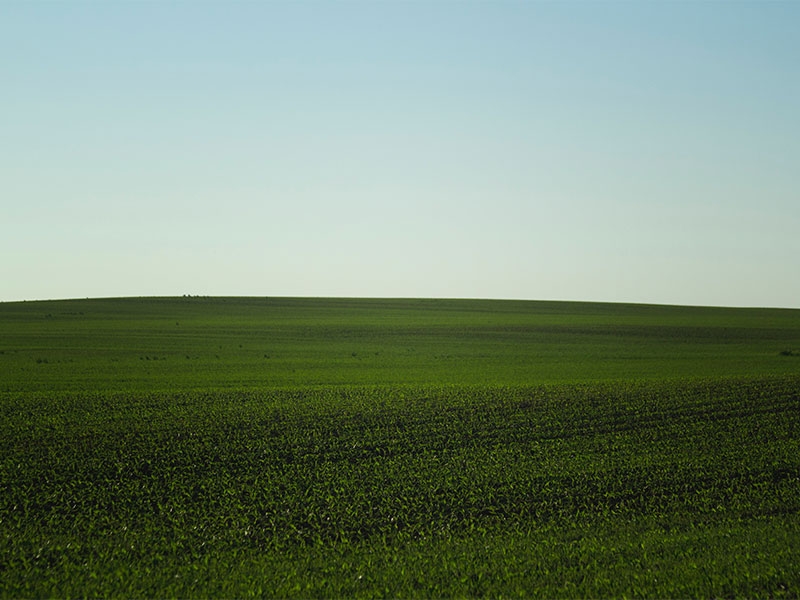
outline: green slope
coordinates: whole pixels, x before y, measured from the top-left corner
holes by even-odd
[[[0,304],[0,598],[85,597],[708,597],[797,597],[800,593],[800,322],[800,311],[512,301],[247,298],[146,298]]]
[[[800,310],[707,308],[613,304],[507,301],[249,298],[148,298],[7,303],[0,305],[0,391],[252,388],[342,384],[441,384],[527,383],[787,374],[800,372],[800,337]]]

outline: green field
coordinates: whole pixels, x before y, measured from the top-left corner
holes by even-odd
[[[256,595],[284,597],[505,597],[799,597],[800,583],[800,310],[476,300],[393,300],[189,297],[0,303],[0,597],[242,597]]]

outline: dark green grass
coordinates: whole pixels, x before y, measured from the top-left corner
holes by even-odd
[[[242,299],[184,298],[0,304],[0,597],[247,597],[415,597],[470,596],[607,597],[798,597],[800,577],[800,360],[788,351],[800,347],[800,311],[477,301]]]
[[[29,396],[3,399],[6,434],[2,446],[2,515],[3,595],[40,597],[82,595],[208,596],[493,595],[598,596],[621,595],[696,596],[797,594],[798,586],[800,483],[800,380],[781,378],[752,381],[488,388],[333,388],[305,391]]]

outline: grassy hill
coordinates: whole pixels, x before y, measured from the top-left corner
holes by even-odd
[[[404,300],[186,297],[3,303],[0,312],[0,597],[122,596],[127,597],[426,597],[459,596],[608,597],[796,597],[800,591],[800,327],[800,311],[488,300]]]
[[[626,379],[650,379],[781,374],[798,373],[800,360],[790,354],[800,353],[800,310],[704,308],[611,304],[474,300],[297,299],[285,298],[145,298],[11,303],[0,304],[0,391],[221,389],[354,384],[521,384]]]

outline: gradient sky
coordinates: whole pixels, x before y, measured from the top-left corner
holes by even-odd
[[[584,300],[800,308],[800,2],[138,2],[0,1],[0,301],[103,296],[195,295],[461,297]]]

